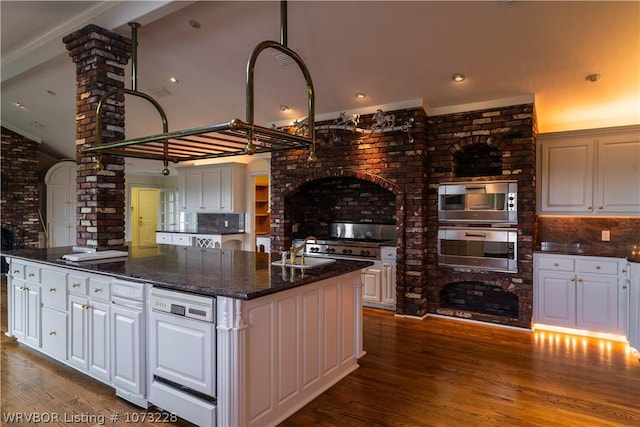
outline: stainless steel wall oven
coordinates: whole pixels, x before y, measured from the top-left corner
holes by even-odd
[[[439,227],[438,232],[438,264],[442,266],[465,267],[474,267],[489,270],[509,272],[513,273],[517,272],[517,229],[504,228],[471,227]]]
[[[481,181],[441,183],[438,187],[438,221],[495,224],[499,223],[508,224],[517,224],[518,220],[517,213],[517,200],[518,186],[517,181]]]

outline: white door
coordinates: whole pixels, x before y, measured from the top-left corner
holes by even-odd
[[[571,327],[575,327],[576,311],[575,280],[573,273],[554,273],[540,272],[539,274],[537,291],[539,303],[537,309],[537,317],[536,322],[545,324]]]
[[[618,333],[618,277],[605,277],[597,275],[579,275],[577,281],[577,327],[583,329],[604,332]]]
[[[47,227],[48,247],[73,246],[76,242],[76,175],[77,167],[75,162],[65,161],[56,164],[50,168],[45,177],[45,181],[47,188],[47,200],[46,219]]]

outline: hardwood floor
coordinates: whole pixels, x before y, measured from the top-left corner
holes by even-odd
[[[365,308],[364,324],[365,356],[360,361],[360,368],[282,423],[281,427],[310,426],[640,426],[640,361],[620,343],[550,333],[542,334],[432,317],[422,320],[395,318],[391,312]],[[104,425],[191,425],[182,421],[178,423],[126,423],[124,417],[145,412],[114,395],[113,390],[6,337],[6,288],[4,277],[2,282],[1,395],[3,426],[26,425],[5,421],[7,414],[26,413],[60,414],[58,425],[89,426],[101,424],[99,419],[64,421],[63,416],[105,416]],[[112,423],[109,417],[113,413],[120,413],[120,421]]]

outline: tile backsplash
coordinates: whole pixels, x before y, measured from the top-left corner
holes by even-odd
[[[245,224],[245,213],[235,214],[217,214],[197,213],[197,231],[201,233],[224,232],[232,232],[230,231],[244,232]]]

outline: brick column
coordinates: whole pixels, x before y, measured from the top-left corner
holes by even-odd
[[[76,140],[78,169],[77,180],[77,245],[101,250],[123,248],[125,244],[125,188],[124,157],[102,155],[103,170],[94,170],[95,160],[94,154],[85,154],[79,149],[95,144],[96,107],[102,95],[113,88],[124,88],[124,67],[130,58],[131,41],[127,38],[94,25],[89,25],[63,38],[66,47],[76,66]],[[102,141],[107,142],[123,140],[125,118],[124,95],[120,94],[111,98],[103,108],[102,121]]]

